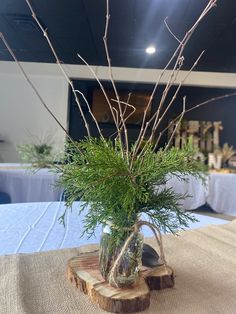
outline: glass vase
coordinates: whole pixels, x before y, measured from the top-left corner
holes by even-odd
[[[110,273],[114,264],[126,241],[131,232],[125,232],[119,231],[120,235],[125,235],[118,238],[114,237],[114,232],[118,232],[117,230],[113,231],[109,228],[105,227],[103,231],[100,243],[99,259],[99,263],[100,271],[104,279],[110,283],[113,286],[121,288],[126,288],[131,287],[135,284],[139,277],[139,271],[141,267],[142,263],[143,236],[140,232],[135,234],[124,252],[116,270],[114,273],[115,278],[115,283],[110,281]]]

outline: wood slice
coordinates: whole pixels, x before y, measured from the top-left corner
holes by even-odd
[[[147,284],[150,290],[159,290],[167,288],[173,288],[174,286],[174,273],[172,269],[168,266],[166,265],[160,265],[160,266],[143,270],[141,273]]]
[[[73,258],[68,261],[68,278],[76,287],[89,296],[92,301],[100,306],[104,310],[109,312],[120,313],[129,312],[129,313],[142,311],[149,307],[150,303],[150,290],[157,290],[165,288],[170,288],[174,286],[174,281],[173,270],[167,266],[160,266],[153,268],[144,268],[141,272],[139,280],[135,285],[130,288],[126,288],[124,289],[111,287],[102,277],[99,270],[98,259],[98,251],[94,251],[92,252],[83,253]]]

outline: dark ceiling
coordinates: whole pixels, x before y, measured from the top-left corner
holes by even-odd
[[[177,43],[164,26],[164,20],[168,15],[168,22],[175,34],[181,38],[192,24],[209,1],[202,0],[110,0],[110,10],[111,16],[109,32],[109,43],[111,59],[114,66],[140,67],[147,68],[163,68],[167,62]],[[81,63],[78,59],[76,53],[78,52],[91,64],[106,65],[106,60],[104,56],[103,37],[105,22],[105,0],[32,0],[32,4],[38,16],[47,29],[60,58],[65,63]],[[185,69],[189,68],[202,50],[207,50],[197,69],[203,71],[236,72],[236,0],[218,0],[217,7],[211,11],[196,31],[185,52]],[[0,0],[0,30],[9,42],[19,60],[35,62],[55,62],[53,57],[42,34],[31,17],[25,0]],[[0,60],[12,60],[1,42],[0,47]],[[151,43],[157,46],[157,53],[153,55],[146,55],[145,48]]]

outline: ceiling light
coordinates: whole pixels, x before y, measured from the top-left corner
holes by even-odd
[[[150,46],[148,47],[147,47],[145,51],[146,51],[147,54],[154,54],[156,52],[156,48],[154,46]]]

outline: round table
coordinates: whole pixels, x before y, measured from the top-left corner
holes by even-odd
[[[70,210],[68,210],[65,219],[65,227],[59,223],[59,218],[64,212],[66,208],[64,202],[38,202],[33,203],[25,203],[0,205],[0,255],[8,254],[37,252],[57,249],[78,247],[85,244],[100,242],[101,226],[96,229],[94,236],[87,238],[87,236],[81,237],[83,229],[83,220],[87,212],[86,208],[78,218],[79,211],[81,207],[81,202],[75,202]],[[189,229],[193,229],[211,224],[222,224],[227,222],[225,220],[193,214],[199,221],[189,225]],[[143,230],[145,238],[154,236],[151,231],[145,227]]]
[[[51,169],[45,168],[33,172],[30,170],[28,170],[20,164],[4,163],[0,163],[0,192],[7,193],[10,197],[12,203],[16,203],[52,201],[59,201],[62,193],[62,189],[54,187],[58,178],[58,174],[52,172]]]

